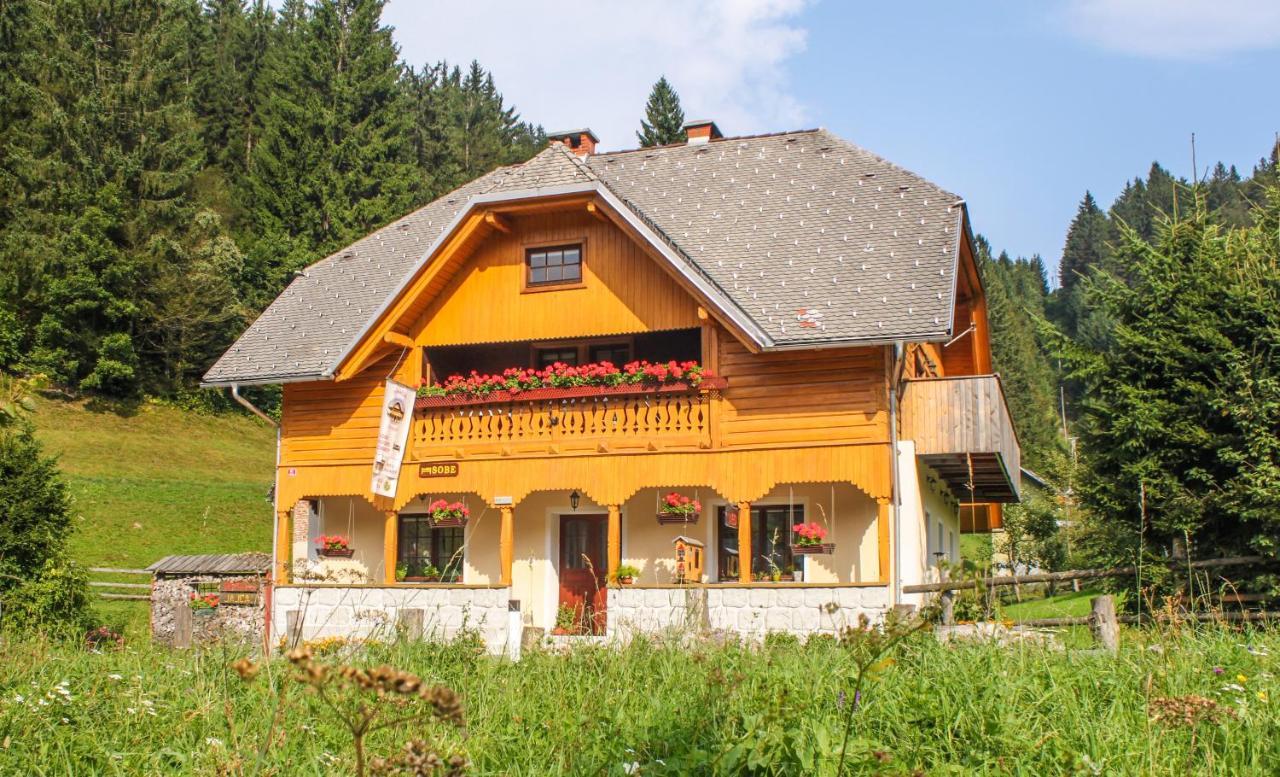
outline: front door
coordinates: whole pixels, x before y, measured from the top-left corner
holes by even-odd
[[[560,519],[559,606],[556,625],[572,633],[587,634],[604,634],[607,599],[607,515],[561,515]]]

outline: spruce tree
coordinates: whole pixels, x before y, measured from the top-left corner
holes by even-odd
[[[663,75],[653,86],[646,103],[645,116],[641,123],[641,130],[636,134],[641,146],[646,147],[684,142],[687,138],[683,127],[685,119],[678,95]]]

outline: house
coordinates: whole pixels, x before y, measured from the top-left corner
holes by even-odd
[[[532,160],[489,173],[305,269],[204,376],[208,386],[283,385],[276,488],[272,631],[304,636],[366,634],[397,621],[446,635],[474,627],[496,649],[526,628],[615,635],[689,624],[758,635],[768,630],[829,633],[913,600],[901,587],[931,577],[940,561],[957,558],[959,532],[999,527],[1001,504],[1019,498],[1019,447],[990,358],[988,322],[965,203],[956,195],[822,129],[724,138],[713,122],[692,122],[686,144],[599,154],[590,129],[561,133]],[[699,541],[697,581],[676,557],[676,537]],[[631,585],[615,585],[610,574],[623,565],[638,570]]]

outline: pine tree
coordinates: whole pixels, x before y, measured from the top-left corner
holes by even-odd
[[[653,86],[646,103],[645,118],[641,123],[641,130],[636,134],[641,146],[646,147],[684,142],[687,138],[683,127],[685,119],[678,95],[663,75]]]

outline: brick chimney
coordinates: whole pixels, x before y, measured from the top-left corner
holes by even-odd
[[[549,143],[561,143],[567,146],[575,155],[584,156],[594,154],[598,139],[589,128],[579,129],[548,133]]]
[[[719,139],[724,137],[713,120],[706,119],[687,121],[682,129],[686,132],[688,145],[694,145],[706,143],[714,139]]]

